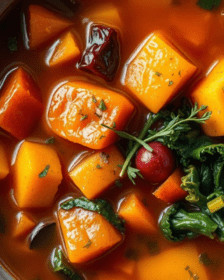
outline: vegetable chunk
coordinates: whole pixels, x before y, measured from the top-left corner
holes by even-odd
[[[123,156],[116,146],[111,146],[101,151],[97,152],[90,156],[85,159],[74,168],[69,174],[73,181],[88,199],[92,199],[97,197],[104,191],[109,188],[113,184],[115,184],[115,181],[119,179],[119,175],[121,168],[118,166],[123,165],[124,161],[124,157]]]
[[[19,67],[8,77],[1,91],[0,104],[0,126],[5,130],[17,138],[22,139],[28,136],[32,131],[34,127],[40,119],[42,114],[43,108],[41,100],[39,94],[38,89],[35,83],[32,78],[23,68]]]
[[[125,80],[125,84],[132,92],[148,109],[154,113],[156,113],[165,106],[168,102],[172,100],[178,92],[195,73],[198,69],[184,58],[180,52],[173,47],[161,34],[152,34],[133,60],[129,62],[127,69]]]
[[[33,143],[25,141],[22,144],[17,155],[14,171],[14,195],[17,203],[19,207],[24,208],[28,208],[47,207],[51,205],[58,189],[58,187],[62,179],[62,175],[60,162],[57,154],[54,149],[48,146],[43,144]]]
[[[80,56],[80,50],[74,36],[71,32],[68,32],[62,36],[59,40],[57,45],[50,59],[49,64],[51,66],[60,65],[71,61],[72,62]]]
[[[185,175],[184,174],[179,167],[174,172],[153,194],[158,198],[162,200],[167,203],[171,203],[171,204],[177,201],[184,199],[187,195],[188,193],[181,188],[182,180],[181,182],[181,178]]]
[[[4,146],[0,141],[0,179],[4,179],[9,173],[9,165],[6,151]]]
[[[118,140],[117,135],[111,130],[101,126],[103,124],[113,127],[116,126],[116,129],[121,130],[125,127],[131,116],[134,111],[134,107],[130,101],[123,96],[105,88],[101,87],[96,84],[79,81],[68,82],[59,87],[54,94],[51,101],[48,113],[49,124],[54,132],[58,135],[75,143],[78,143],[93,149],[102,149],[112,144]]]
[[[121,217],[125,220],[127,225],[131,228],[140,231],[138,232],[154,233],[157,231],[154,219],[151,214],[143,204],[137,196],[136,194],[129,194],[122,203],[121,205],[118,213],[120,217]]]
[[[30,217],[25,213],[24,212],[20,212],[17,217],[17,223],[13,234],[15,238],[16,237],[26,237],[26,235],[30,233],[35,227],[36,226],[36,222]]]
[[[67,254],[70,262],[75,263],[83,263],[92,260],[97,257],[101,255],[114,246],[122,240],[122,236],[104,217],[97,213],[79,208],[73,208],[69,211],[60,209],[58,214],[63,237],[65,245],[67,250]]]
[[[210,136],[224,136],[224,124],[222,120],[224,117],[224,104],[223,100],[224,94],[224,77],[223,73],[224,69],[224,60],[221,60],[208,75],[199,82],[196,86],[191,95],[192,102],[196,102],[200,105],[204,104],[208,105],[207,111],[212,111],[212,114],[210,118],[206,123],[202,125],[202,127],[205,133]],[[199,116],[203,115],[200,111]]]
[[[39,47],[48,41],[52,39],[58,35],[74,23],[57,15],[55,15],[55,13],[48,10],[38,5],[30,5],[29,10],[29,35],[28,33],[29,40],[29,45],[30,49],[34,49]]]
[[[209,279],[206,273],[206,268],[199,262],[198,255],[199,255],[195,244],[187,244],[189,243],[169,249],[155,256],[146,256],[138,262],[137,267],[137,272],[136,279],[143,280],[168,280],[172,279],[175,280],[179,280],[198,279],[209,280]]]

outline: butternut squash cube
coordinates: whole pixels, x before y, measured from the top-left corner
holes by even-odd
[[[72,180],[88,199],[92,199],[98,197],[101,193],[107,189],[112,185],[116,183],[114,182],[119,179],[119,174],[122,169],[118,166],[123,164],[125,160],[123,156],[116,146],[111,146],[103,150],[95,153],[86,158],[73,169],[69,174]]]
[[[55,133],[60,136],[75,143],[78,143],[93,149],[102,149],[114,143],[119,139],[115,132],[100,125],[104,124],[111,127],[116,127],[117,130],[123,130],[134,111],[134,106],[126,97],[113,91],[93,83],[78,81],[68,82],[58,87],[52,98],[48,113],[48,118],[50,126]]]
[[[50,56],[49,65],[52,66],[64,64],[70,62],[72,62],[80,56],[80,50],[77,43],[75,38],[73,34],[70,31],[65,34],[59,39],[57,44],[51,57]]]
[[[61,165],[57,154],[54,149],[47,145],[35,143],[24,141],[21,146],[18,152],[15,164],[14,171],[14,195],[17,203],[20,208],[28,208],[47,207],[51,205],[62,179]]]
[[[207,110],[212,112],[210,119],[206,121],[206,123],[202,125],[202,127],[205,133],[210,136],[224,136],[224,125],[223,121],[224,115],[224,99],[223,101],[224,95],[224,58],[216,65],[210,73],[197,84],[195,88],[191,94],[191,98],[192,102],[197,102],[199,107],[200,106],[204,105],[208,106]],[[201,116],[206,112],[204,111],[199,113],[199,116]]]
[[[40,119],[43,111],[43,106],[39,94],[38,89],[35,83],[32,78],[23,68],[19,67],[8,77],[1,91],[0,100],[0,126],[5,130],[17,138],[22,139],[26,138],[31,133],[33,129]]]
[[[136,279],[143,280],[190,280],[188,279],[209,280],[209,278],[206,272],[206,267],[199,262],[199,254],[197,250],[196,245],[192,243],[188,243],[183,245],[177,246],[162,252],[160,254],[153,256],[146,255],[144,258],[140,259],[137,265],[137,272]]]
[[[82,263],[87,262],[94,259],[98,257],[110,249],[122,240],[122,236],[120,232],[116,229],[102,216],[100,214],[79,208],[74,208],[68,211],[66,210],[60,209],[58,213],[60,225],[69,261],[72,263]]]
[[[160,34],[152,34],[146,41],[141,49],[134,58],[128,64],[125,79],[125,85],[131,90],[135,97],[141,101],[148,109],[154,113],[156,113],[172,100],[180,90],[189,80],[193,76],[198,69],[193,65],[174,47]]]
[[[128,226],[132,229],[145,233],[154,233],[157,231],[156,226],[156,224],[153,217],[146,207],[143,204],[137,196],[137,195],[133,193],[134,194],[129,194],[121,204],[120,208],[118,212],[119,216],[123,218]]]
[[[17,221],[13,234],[13,236],[18,238],[22,237],[26,237],[35,227],[36,226],[36,222],[30,217],[25,213],[23,212],[19,212],[17,216]]]
[[[4,179],[9,173],[9,164],[6,151],[4,146],[0,141],[0,179]]]
[[[28,35],[29,39],[29,45],[30,49],[35,49],[41,46],[45,43],[57,36],[73,24],[72,22],[57,15],[55,13],[48,10],[38,5],[30,5],[29,8],[29,31]]]

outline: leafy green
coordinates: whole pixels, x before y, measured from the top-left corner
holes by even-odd
[[[75,207],[79,207],[83,209],[91,211],[96,212],[101,215],[119,230],[124,233],[124,223],[114,211],[110,203],[106,201],[101,199],[97,199],[93,201],[91,201],[84,197],[79,197],[81,198],[77,198],[71,199],[65,202],[61,205],[61,208],[65,210],[69,210]]]
[[[67,276],[72,280],[84,280],[84,278],[80,276],[77,272],[74,271],[66,265],[63,263],[65,262],[63,254],[61,249],[57,248],[56,248],[53,255],[53,260],[52,262],[53,268],[55,272],[60,272]]]
[[[53,137],[49,137],[51,138],[46,139],[45,143],[48,144],[54,144],[55,142],[55,138]]]
[[[46,177],[50,168],[50,167],[49,163],[39,175],[39,178],[43,178]]]
[[[224,161],[223,157],[221,157],[214,162],[213,167],[213,171],[214,181],[215,189],[217,190],[224,191]]]
[[[102,112],[103,111],[107,110],[107,108],[103,99],[100,101],[99,108]]]
[[[139,170],[130,166],[128,166],[127,171],[128,176],[132,183],[135,185],[135,183],[134,179],[138,178],[137,177],[137,175],[142,178],[143,178],[143,177]]]
[[[214,8],[218,7],[220,4],[222,0],[200,0],[197,2],[197,6],[198,5],[202,8],[208,10],[212,10]]]
[[[201,193],[205,196],[209,196],[214,190],[213,183],[213,172],[211,168],[210,164],[205,164],[204,162],[201,166],[200,171],[200,188],[199,188]]]

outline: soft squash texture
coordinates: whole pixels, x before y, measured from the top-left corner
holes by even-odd
[[[151,35],[137,54],[128,64],[125,79],[125,84],[129,90],[130,89],[137,99],[139,99],[148,109],[154,113],[156,113],[175,97],[179,91],[194,74],[198,69],[182,56],[179,51],[174,48],[161,34],[157,33]]]
[[[133,193],[128,195],[127,196],[121,204],[121,205],[118,212],[119,216],[123,218],[125,221],[127,226],[131,227],[130,228],[140,232],[150,233],[154,233],[157,231],[156,226],[156,224],[153,217],[146,207],[143,204],[137,195]]]
[[[69,62],[73,62],[78,59],[81,53],[80,54],[80,50],[76,40],[73,34],[69,31],[60,38],[58,44],[57,44],[53,53],[49,61],[49,65],[52,66],[61,65]]]
[[[55,14],[55,13],[48,10],[38,5],[30,5],[29,8],[29,30],[28,34],[29,40],[29,45],[30,49],[35,49],[41,46],[58,35],[74,23]]]
[[[61,165],[57,154],[54,149],[46,145],[24,141],[19,149],[16,160],[14,170],[14,195],[17,203],[19,207],[24,208],[28,208],[47,207],[51,205],[62,179]],[[46,168],[48,169],[44,177],[44,174],[40,175]]]
[[[123,156],[116,146],[113,145],[105,149],[95,153],[89,156],[79,163],[69,174],[72,180],[88,199],[92,199],[97,197],[104,191],[114,184],[117,179],[119,179],[119,174],[122,169],[118,166],[123,164],[125,160]]]
[[[0,179],[4,179],[9,173],[9,163],[8,161],[6,149],[3,143],[0,142]]]
[[[171,204],[175,202],[183,199],[187,196],[187,192],[182,189],[181,187],[181,183],[182,183],[181,179],[184,175],[183,171],[179,168],[177,168],[174,172],[174,173],[170,175],[168,179],[153,193],[157,198],[162,200],[167,203],[171,203]]]
[[[146,255],[141,259],[139,261],[137,265],[137,272],[136,279],[141,280],[183,280],[196,279],[209,280],[207,275],[205,266],[199,262],[199,256],[198,252],[194,243],[190,243],[177,246],[162,252],[155,256]]]
[[[111,130],[101,126],[103,124],[113,127],[116,126],[116,130],[123,130],[134,111],[134,107],[130,101],[122,95],[93,83],[78,81],[68,82],[60,86],[53,95],[48,112],[48,118],[50,126],[55,133],[60,136],[71,141],[93,149],[102,149],[112,144],[118,140],[118,136]],[[99,107],[102,102],[104,102],[106,107],[103,111]]]
[[[92,260],[101,255],[110,249],[122,240],[122,236],[104,217],[99,214],[95,212],[88,211],[80,208],[74,208],[68,211],[60,209],[58,213],[60,225],[64,241],[67,251],[68,259],[73,263],[83,263]]]
[[[17,138],[22,139],[26,137],[31,133],[33,129],[40,119],[42,114],[43,108],[39,93],[37,86],[34,81],[30,75],[27,71],[20,67],[15,70],[10,75],[7,79],[1,91],[0,100],[0,126],[5,130]]]
[[[209,74],[198,83],[194,89],[191,94],[191,98],[192,102],[197,102],[199,106],[206,105],[208,106],[207,110],[212,112],[210,119],[206,121],[206,123],[202,125],[202,127],[205,133],[210,136],[224,136],[224,124],[223,120],[224,116],[224,73],[224,59],[219,62]],[[199,117],[203,115],[205,111],[199,113]]]
[[[25,237],[35,228],[36,224],[36,222],[29,216],[24,212],[19,212],[17,216],[17,221],[13,234],[14,237],[18,238]]]

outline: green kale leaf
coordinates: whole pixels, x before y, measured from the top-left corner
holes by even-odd
[[[222,0],[200,0],[197,2],[197,6],[198,5],[202,8],[208,10],[212,10],[214,8],[218,7],[220,4]]]

